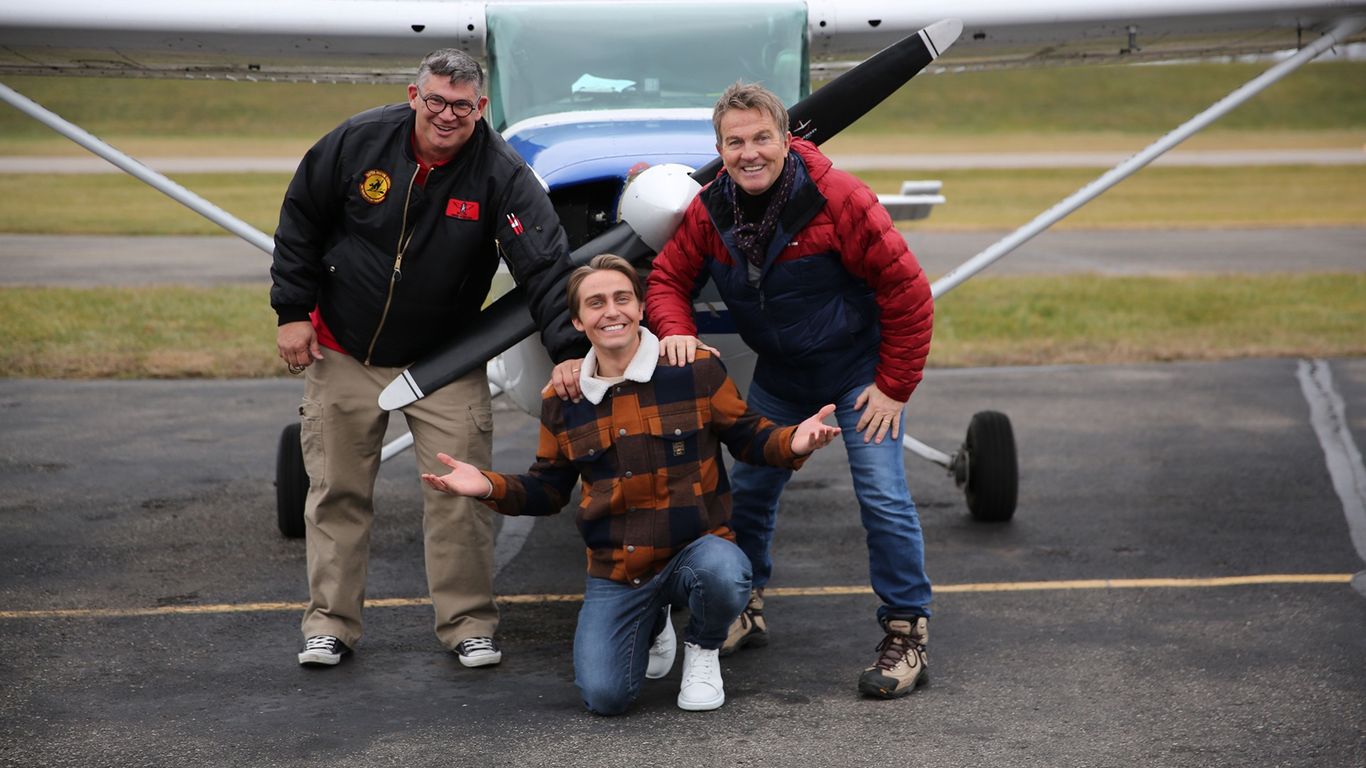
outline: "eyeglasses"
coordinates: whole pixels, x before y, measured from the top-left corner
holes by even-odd
[[[466,100],[448,101],[440,95],[431,95],[423,96],[419,88],[418,93],[419,97],[425,104],[428,110],[434,114],[439,115],[449,107],[453,116],[457,118],[463,118],[468,116],[476,109],[476,105]]]

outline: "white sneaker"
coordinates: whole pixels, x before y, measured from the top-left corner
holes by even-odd
[[[690,711],[705,711],[717,709],[724,703],[725,697],[719,661],[719,649],[704,649],[692,643],[685,643],[681,688],[677,700],[679,708]]]
[[[298,664],[303,665],[335,665],[339,663],[343,656],[351,652],[350,648],[335,636],[324,635],[307,638],[304,651],[298,654]]]
[[[649,650],[646,674],[647,679],[657,679],[665,677],[671,670],[675,659],[677,647],[677,639],[671,621],[671,609],[665,608],[666,623],[664,627],[654,639]]]
[[[468,667],[481,667],[500,663],[502,655],[492,638],[486,637],[472,637],[461,641],[454,650],[463,666]]]

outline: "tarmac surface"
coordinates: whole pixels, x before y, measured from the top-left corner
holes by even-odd
[[[411,452],[381,469],[370,564],[366,638],[342,666],[319,671],[298,667],[299,622],[306,593],[303,542],[280,537],[275,520],[275,448],[281,428],[295,418],[301,381],[0,381],[0,766],[615,765],[1245,766],[1366,766],[1366,474],[1358,447],[1366,444],[1366,358],[1293,360],[929,371],[910,406],[912,435],[947,453],[957,449],[973,412],[999,409],[1012,419],[1020,462],[1020,506],[1009,524],[976,523],[944,470],[910,455],[906,466],[925,530],[929,571],[936,584],[928,687],[898,702],[861,699],[854,684],[881,637],[867,580],[867,558],[842,447],[824,449],[793,479],[780,514],[768,611],[773,643],[723,661],[728,703],[715,713],[685,713],[674,707],[680,671],[648,684],[628,715],[609,720],[584,713],[574,687],[570,644],[583,580],[584,552],[570,516],[500,520],[496,588],[503,600],[500,667],[467,670],[435,640],[423,573],[419,492]],[[1049,271],[1197,268],[1208,272],[1362,268],[1361,229],[1197,233],[1048,233],[993,269],[1051,258]],[[72,238],[37,242],[53,257],[25,262],[0,238],[0,283],[168,282],[173,266],[228,239],[144,240],[92,239],[81,258]],[[495,469],[521,472],[535,451],[535,420],[505,407],[497,415]],[[265,255],[237,242],[241,256],[206,258],[208,264],[252,265],[242,273],[184,270],[184,282],[265,280]],[[969,256],[995,236],[926,234],[925,255],[957,246]]]
[[[281,538],[274,523],[274,447],[280,430],[293,416],[302,385],[297,380],[144,382],[0,381],[0,649],[0,766],[567,765],[730,765],[1361,766],[1366,760],[1366,601],[1348,582],[1363,566],[1309,417],[1295,359],[1225,363],[931,371],[912,402],[910,425],[917,439],[954,451],[973,412],[993,408],[1011,415],[1020,457],[1020,507],[1010,524],[975,523],[951,480],[932,463],[907,458],[937,591],[931,628],[931,685],[903,701],[860,699],[854,682],[880,638],[866,576],[866,553],[841,447],[821,451],[793,480],[780,515],[768,614],[773,643],[726,659],[727,704],[713,713],[683,713],[673,706],[680,673],[649,683],[628,716],[606,720],[583,712],[573,685],[570,643],[583,579],[583,551],[569,514],[501,528],[497,590],[505,599],[499,637],[506,656],[499,668],[465,670],[435,639],[424,594],[418,488],[410,452],[385,463],[378,486],[365,641],[340,667],[318,671],[295,664],[305,586],[303,542]],[[1366,441],[1366,359],[1328,361],[1356,445]],[[534,451],[536,424],[518,411],[498,412],[495,468],[520,472]]]

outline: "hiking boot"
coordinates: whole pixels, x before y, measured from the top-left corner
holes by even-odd
[[[704,711],[713,710],[721,706],[725,700],[718,649],[704,649],[694,643],[685,643],[682,678],[677,704],[680,709],[691,711]]]
[[[879,655],[874,665],[863,672],[860,677],[858,687],[861,693],[870,696],[887,699],[900,697],[910,693],[917,687],[928,682],[927,657],[928,630],[926,617],[908,619],[887,620],[882,623],[887,634],[877,648]]]
[[[298,661],[299,665],[320,666],[330,666],[338,664],[344,655],[349,654],[352,650],[335,636],[324,635],[307,638],[304,651],[298,654]]]
[[[744,647],[762,647],[768,645],[768,633],[763,613],[764,605],[762,589],[751,590],[751,596],[746,607],[730,626],[727,637],[720,648],[720,655],[724,657]]]
[[[454,650],[463,666],[468,667],[479,667],[498,664],[501,660],[501,653],[491,637],[472,637],[461,641]]]
[[[665,625],[658,635],[656,635],[649,650],[647,663],[646,678],[651,679],[657,679],[665,677],[670,671],[675,659],[677,647],[677,639],[671,621],[671,610],[666,606],[665,611]]]

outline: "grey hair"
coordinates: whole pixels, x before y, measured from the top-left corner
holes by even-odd
[[[787,136],[789,129],[789,122],[787,109],[775,94],[758,83],[747,83],[735,82],[723,92],[714,106],[713,117],[713,125],[718,145],[721,141],[721,121],[725,113],[733,109],[744,110],[758,110],[772,118],[780,136]]]
[[[467,83],[473,86],[476,100],[482,97],[485,80],[484,71],[476,60],[460,50],[452,48],[442,48],[434,51],[426,55],[419,66],[416,79],[419,84],[429,76],[439,76],[448,78],[451,84]]]

